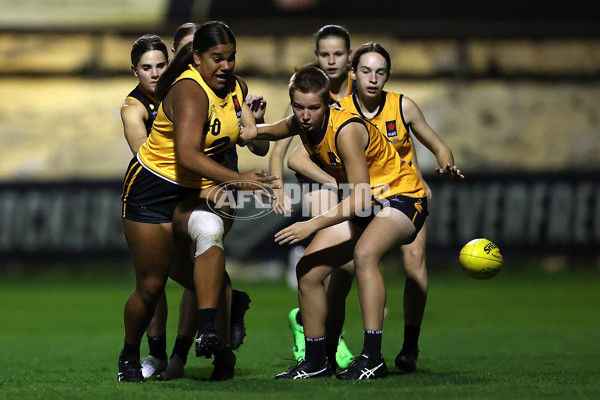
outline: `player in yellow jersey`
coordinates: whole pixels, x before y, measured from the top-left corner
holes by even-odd
[[[142,375],[146,379],[156,375],[159,380],[169,380],[183,377],[188,354],[196,333],[196,314],[197,310],[195,292],[184,288],[180,302],[177,334],[170,358],[167,358],[166,348],[167,344],[166,330],[167,314],[167,304],[166,295],[162,295],[147,331],[150,354],[142,360]],[[166,64],[162,65],[160,58],[154,64],[151,57],[156,57],[157,51],[151,48],[156,47],[167,57],[166,45],[160,46],[155,35],[146,35],[135,42],[132,51],[132,68],[140,80],[140,85],[129,94],[122,108],[122,115],[126,136],[135,155],[149,134],[156,114],[158,103],[154,96],[156,75],[163,72]],[[231,307],[231,346],[233,350],[239,348],[245,335],[244,317],[250,301],[248,293],[233,289]],[[174,57],[186,44],[193,42],[194,35],[200,24],[189,22],[181,25],[175,30],[171,52]],[[237,153],[233,151],[228,154],[231,165],[237,166]],[[246,96],[246,104],[253,104],[257,96]],[[142,122],[145,126],[147,134],[142,134]],[[152,97],[143,95],[150,92]],[[142,106],[147,109],[143,112]]]
[[[150,135],[130,165],[125,177],[122,196],[122,209],[124,233],[132,256],[136,275],[136,287],[127,300],[125,306],[125,342],[119,358],[119,381],[142,382],[139,349],[142,336],[153,314],[169,273],[192,274],[188,262],[170,270],[171,262],[175,255],[175,244],[172,223],[176,206],[185,198],[202,197],[202,189],[210,187],[216,182],[234,182],[234,186],[243,190],[261,190],[273,179],[259,169],[241,173],[225,167],[226,154],[237,142],[241,125],[251,132],[257,131],[252,112],[243,101],[247,88],[246,83],[234,75],[236,45],[235,38],[228,26],[219,21],[211,21],[201,25],[194,35],[192,57],[189,52],[178,54],[158,82],[156,94],[161,103]],[[174,278],[188,288],[196,291],[198,304],[198,327],[201,334],[196,343],[197,355],[210,356],[222,350],[220,336],[215,331],[215,320],[217,305],[223,298],[226,278],[222,245],[222,239],[227,221],[213,219],[209,221],[216,229],[207,241],[193,241],[209,246],[203,251],[196,246],[196,261],[193,274],[197,279],[183,282]],[[233,367],[223,372],[216,364],[212,374],[217,380],[233,374]],[[177,232],[184,237],[196,232]],[[221,335],[228,336],[228,332],[220,331]]]
[[[382,326],[385,303],[385,286],[378,264],[382,256],[395,245],[410,243],[416,236],[425,221],[427,213],[427,200],[423,186],[415,170],[398,155],[393,146],[374,126],[363,119],[346,111],[329,106],[329,83],[326,75],[318,68],[309,66],[298,69],[290,81],[290,98],[294,115],[273,124],[259,127],[257,137],[275,140],[292,135],[299,135],[312,160],[337,181],[344,197],[340,203],[328,211],[307,221],[294,224],[275,234],[275,240],[281,244],[293,244],[316,233],[297,266],[300,308],[304,322],[306,357],[289,370],[277,375],[276,379],[291,379],[329,376],[333,374],[326,352],[326,335],[341,327],[333,327],[328,319],[328,304],[323,281],[336,269],[354,258],[364,329],[364,343],[361,355],[336,376],[340,379],[373,379],[387,376],[387,367],[381,353]],[[448,169],[455,175],[460,173],[454,165],[452,154],[443,154],[442,164],[453,165]]]
[[[426,121],[421,111],[414,101],[400,94],[384,91],[383,88],[389,77],[391,64],[389,55],[383,47],[374,43],[367,43],[359,48],[353,55],[351,72],[357,91],[338,102],[343,108],[364,118],[375,124],[393,144],[399,154],[421,175],[411,137],[410,132],[440,159],[439,155],[448,154],[450,150],[439,137]],[[405,286],[404,305],[405,333],[402,348],[395,360],[396,366],[402,371],[408,373],[415,371],[418,357],[418,340],[426,302],[428,283],[425,261],[425,248],[426,224],[412,243],[401,246],[407,278]],[[437,168],[436,172],[441,175],[449,174],[447,169]],[[430,188],[423,182],[429,198],[431,197]],[[450,173],[455,178],[462,179],[463,175]],[[304,165],[310,159],[304,156]]]
[[[354,53],[351,66],[351,75],[356,84],[357,91],[339,101],[341,107],[353,113],[358,114],[372,123],[392,142],[398,153],[422,178],[410,132],[440,160],[440,155],[451,153],[449,149],[427,122],[417,104],[411,99],[401,94],[385,91],[384,87],[390,76],[391,60],[388,52],[379,44],[370,42],[363,45]],[[410,373],[415,371],[419,352],[418,340],[425,307],[428,289],[428,280],[425,255],[426,229],[425,224],[412,243],[401,246],[406,274],[404,294],[404,339],[402,347],[394,362],[402,372]],[[431,192],[425,183],[428,198],[431,198]],[[439,168],[436,170],[442,174],[446,172]]]
[[[315,56],[317,65],[327,74],[330,82],[330,103],[335,101],[353,92],[353,86],[349,70],[350,58],[352,53],[349,33],[344,27],[337,25],[325,25],[319,29],[315,35]],[[303,201],[309,217],[314,217],[331,208],[338,202],[337,194],[326,187],[335,185],[335,180],[320,169],[311,168],[311,163],[306,164],[303,158],[308,155],[302,145],[297,145],[288,158],[288,167],[296,172],[296,177],[302,185]],[[296,307],[288,315],[288,323],[292,332],[294,342],[293,351],[295,360],[304,356],[304,338],[301,313]],[[292,137],[275,142],[269,161],[270,174],[283,177],[283,164],[285,156],[292,140]],[[340,367],[344,368],[349,365],[353,357],[342,335],[337,342],[333,338],[328,345],[336,355],[335,360]],[[347,266],[339,269],[326,282],[328,287],[331,280],[336,281],[338,290],[349,291],[354,273],[351,261]],[[280,201],[275,204],[274,211],[279,214],[289,213],[291,209],[291,202],[282,189],[275,191]],[[341,296],[332,294],[334,298],[332,306],[336,311],[331,318],[340,318],[342,326],[345,314],[345,302],[336,301]],[[288,274],[288,284],[293,287],[297,286],[295,269],[296,257],[291,257]],[[305,250],[300,245],[291,249],[290,254],[300,254]],[[287,108],[285,116],[291,115],[291,107]]]
[[[137,39],[134,43],[131,50],[131,68],[139,83],[127,96],[121,108],[121,117],[123,124],[124,134],[130,149],[135,157],[141,145],[146,141],[151,130],[158,108],[158,102],[154,97],[156,85],[158,80],[167,67],[168,63],[168,48],[158,35],[148,34]],[[142,364],[142,373],[145,379],[164,370],[167,365],[166,342],[166,330],[167,302],[166,297],[163,293],[157,305],[157,310],[146,332],[150,356],[144,358]]]

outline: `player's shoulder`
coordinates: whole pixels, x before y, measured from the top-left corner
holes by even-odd
[[[145,105],[138,99],[133,97],[127,97],[124,101],[121,107],[121,115],[125,116],[126,115],[131,115],[141,113],[145,113],[146,109]]]

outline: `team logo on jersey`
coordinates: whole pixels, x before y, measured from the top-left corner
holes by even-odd
[[[388,138],[395,137],[398,135],[396,127],[396,121],[394,120],[392,121],[387,121],[386,124],[386,129]]]
[[[155,110],[155,108],[154,104],[149,104],[149,108],[151,111],[152,119],[154,120],[156,118],[157,114],[157,110]]]
[[[331,166],[337,167],[341,164],[340,163],[336,156],[333,152],[328,152],[328,156],[330,163]]]
[[[236,113],[237,118],[241,118],[242,113],[242,109],[238,99],[236,95],[234,94],[232,97],[232,99]]]

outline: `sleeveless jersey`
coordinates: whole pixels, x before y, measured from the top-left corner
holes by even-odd
[[[208,96],[209,104],[206,124],[203,131],[197,134],[206,136],[205,142],[204,153],[222,165],[226,165],[229,151],[234,150],[240,131],[240,123],[242,112],[243,93],[240,85],[237,81],[234,91],[228,93],[225,98],[219,98],[204,81],[198,71],[191,64],[188,69],[177,78],[174,83],[184,79],[189,79],[194,81],[202,87]],[[203,189],[215,185],[216,183],[178,166],[176,162],[174,148],[174,131],[173,122],[169,120],[165,114],[161,103],[158,109],[158,113],[149,138],[141,147],[138,156],[141,163],[160,176],[175,183],[188,187]]]
[[[142,90],[139,85],[127,95],[126,100],[131,99],[139,102],[145,108],[146,112],[146,117],[144,118],[144,122],[146,129],[148,135],[149,135],[154,121],[156,117],[157,113],[158,105],[158,101],[152,96],[146,92]]]
[[[365,153],[373,196],[378,197],[388,197],[399,194],[411,197],[425,197],[425,192],[421,181],[416,173],[398,154],[390,142],[377,129],[373,124],[347,111],[331,105],[325,117],[323,128],[318,137],[309,136],[304,132],[300,132],[300,137],[312,160],[340,184],[347,183],[348,181],[344,166],[337,149],[337,140],[340,130],[349,123],[359,123],[366,127],[369,135],[369,141]],[[390,189],[382,192],[385,187]]]
[[[402,111],[401,104],[403,95],[396,93],[384,91],[379,109],[376,115],[371,118],[366,118],[363,114],[359,106],[357,93],[345,97],[338,102],[341,107],[352,113],[359,115],[375,125],[388,139],[394,146],[401,158],[412,166],[413,153],[414,149],[408,126],[406,125]]]

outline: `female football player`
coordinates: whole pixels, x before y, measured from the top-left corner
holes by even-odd
[[[330,102],[334,102],[353,92],[353,85],[349,70],[350,58],[352,53],[349,33],[344,27],[337,25],[326,25],[319,29],[315,35],[315,51],[316,65],[327,74],[330,82]],[[332,189],[336,184],[335,179],[319,168],[315,168],[312,162],[306,162],[307,153],[303,146],[298,145],[292,152],[288,160],[288,167],[296,172],[296,177],[302,185],[303,201],[309,217],[314,217],[329,209],[338,203],[337,193]],[[326,282],[329,288],[331,281],[338,282],[330,287],[336,291],[331,293],[331,308],[336,310],[331,316],[333,326],[342,326],[345,314],[345,302],[341,303],[338,299],[345,298],[351,286],[354,273],[352,262],[336,270]],[[327,347],[331,358],[343,369],[349,365],[353,357],[340,331],[336,337],[332,335]],[[292,331],[294,342],[293,351],[295,360],[304,356],[304,334],[302,326],[302,316],[297,307],[288,314],[288,323]],[[271,175],[283,177],[283,162],[293,137],[289,137],[278,141],[274,144],[269,163]],[[280,201],[275,204],[274,213],[283,214],[291,211],[291,201],[284,193],[282,180],[282,189],[275,191]],[[289,281],[291,286],[297,284],[295,264],[293,260],[290,264]],[[291,108],[287,107],[286,116],[291,114]],[[295,249],[294,253],[298,253],[304,249]],[[339,340],[332,339],[339,336]]]
[[[197,308],[196,301],[196,296],[193,291],[184,288],[180,302],[177,334],[171,355],[167,365],[166,342],[166,328],[167,312],[166,299],[163,295],[158,303],[156,311],[149,325],[147,332],[153,334],[148,336],[150,355],[142,360],[142,374],[145,379],[158,374],[158,379],[165,381],[184,377],[184,369],[189,351],[193,343],[197,328],[196,319]],[[250,304],[250,299],[247,293],[237,290],[233,290],[231,304],[231,349],[236,350],[242,343],[245,334],[244,315]],[[181,25],[177,28],[173,37],[173,45],[171,51],[174,57],[185,46],[193,41],[194,35],[200,26],[200,24],[189,22]],[[255,117],[261,117],[264,112],[264,105],[256,107],[257,96],[247,96],[245,103],[262,112],[261,116],[255,113]],[[237,171],[237,153],[233,150],[227,155],[230,159],[230,165],[234,165]],[[253,152],[257,153],[255,147],[249,146]]]
[[[168,61],[168,53],[166,45],[158,35],[147,34],[141,37],[135,41],[131,51],[131,69],[139,82],[135,89],[128,94],[121,108],[121,117],[123,124],[124,134],[130,149],[135,156],[151,131],[158,107],[158,102],[154,97],[156,85],[160,77],[167,67]],[[142,360],[142,372],[145,379],[167,367],[166,340],[166,333],[167,303],[166,296],[163,294],[158,301],[155,314],[146,331],[150,355]]]
[[[356,92],[338,101],[341,107],[366,119],[375,125],[393,144],[400,156],[415,169],[422,181],[429,199],[432,193],[422,177],[409,131],[435,155],[450,151],[427,122],[417,104],[409,98],[400,94],[384,91],[383,89],[390,76],[391,62],[389,54],[381,45],[374,43],[366,43],[354,53],[351,66],[351,76],[355,83]],[[395,364],[402,372],[410,373],[415,371],[419,352],[418,341],[427,297],[428,283],[425,259],[426,223],[412,243],[401,246],[406,274],[404,298],[404,317],[405,325],[403,345],[395,360]],[[302,155],[305,164],[309,159],[306,155]],[[463,179],[463,175],[457,175],[457,179]],[[443,174],[438,167],[436,172]]]
[[[363,119],[342,109],[329,106],[328,77],[319,69],[309,66],[297,70],[290,82],[290,97],[294,115],[273,124],[259,127],[259,138],[275,139],[297,134],[313,160],[330,175],[335,177],[344,198],[338,205],[326,212],[307,221],[297,223],[276,233],[275,238],[279,244],[294,244],[317,232],[298,264],[300,311],[303,317],[306,340],[306,358],[287,371],[277,375],[276,379],[289,379],[330,376],[333,372],[328,361],[325,345],[326,321],[328,313],[324,279],[336,269],[354,258],[364,330],[364,343],[361,355],[337,376],[341,379],[372,379],[387,376],[387,367],[381,353],[381,344],[385,296],[385,286],[378,265],[382,256],[395,245],[413,242],[424,222],[427,212],[427,199],[423,185],[417,173],[397,152],[391,143],[374,126]],[[454,164],[452,152],[446,147],[436,155],[441,167],[438,172],[455,177],[463,176]]]
[[[124,232],[133,260],[136,276],[136,287],[127,300],[125,306],[125,342],[119,358],[119,381],[143,382],[139,360],[139,350],[141,338],[154,312],[158,299],[163,291],[175,253],[175,245],[172,222],[175,208],[184,198],[195,196],[199,202],[203,190],[222,182],[233,182],[235,187],[245,190],[261,190],[272,179],[259,169],[240,173],[225,167],[227,151],[235,145],[242,125],[252,133],[256,130],[252,112],[243,101],[247,88],[245,82],[234,75],[236,45],[235,38],[228,26],[219,21],[210,21],[201,25],[194,35],[192,56],[187,52],[178,54],[158,82],[156,96],[161,102],[150,135],[130,164],[125,177],[122,196],[122,209]],[[202,214],[207,218],[203,226],[210,225],[212,232],[190,232],[200,236],[194,238],[196,260],[194,264],[193,281],[179,282],[189,289],[195,289],[198,305],[198,328],[200,335],[196,343],[196,354],[209,357],[223,349],[220,336],[215,330],[216,309],[224,293],[225,274],[222,241],[228,222],[222,219]],[[183,273],[174,268],[173,274],[181,277]]]

